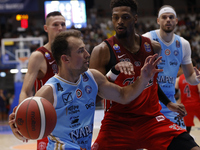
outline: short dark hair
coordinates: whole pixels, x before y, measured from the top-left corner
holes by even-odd
[[[51,12],[45,17],[48,18],[52,16],[62,16],[62,14],[58,11],[52,11],[54,12]]]
[[[67,38],[72,37],[81,38],[82,36],[80,35],[82,35],[80,31],[78,30],[72,29],[68,29],[70,30],[63,31],[58,34],[55,38],[51,45],[51,48],[52,54],[57,64],[57,65],[61,65],[60,57],[63,55],[69,55],[70,57],[71,53],[71,48],[68,43]]]
[[[116,7],[125,6],[126,6],[130,7],[132,12],[137,14],[138,9],[138,5],[136,1],[134,0],[111,0],[110,4],[110,8],[112,9]]]
[[[54,12],[50,12],[46,17],[46,23],[47,25],[47,20],[51,17],[57,16],[61,16],[65,17],[60,13],[62,12],[56,11],[52,11]]]

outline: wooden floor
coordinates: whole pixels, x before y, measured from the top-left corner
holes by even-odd
[[[36,141],[32,140],[31,140],[27,143],[23,143],[23,142],[15,138],[15,137],[10,130],[9,126],[8,126],[7,122],[1,122],[0,125],[0,150],[36,150]],[[98,110],[95,112],[94,125],[93,140],[95,140],[97,136],[101,122],[101,121],[103,117],[103,110]],[[195,127],[192,127],[191,134],[195,139],[198,144],[200,145],[200,123],[195,117]]]

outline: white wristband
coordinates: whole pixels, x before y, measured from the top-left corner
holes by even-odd
[[[114,82],[118,76],[119,75],[114,74],[111,70],[106,74],[106,76],[109,80]]]

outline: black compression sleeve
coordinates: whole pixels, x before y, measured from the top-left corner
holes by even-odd
[[[158,83],[158,96],[160,101],[161,101],[166,107],[168,103],[171,102],[168,98],[164,93],[160,87]]]

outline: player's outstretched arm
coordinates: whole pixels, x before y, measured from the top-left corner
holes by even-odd
[[[139,96],[143,90],[146,86],[149,80],[153,77],[155,73],[160,72],[163,70],[161,69],[157,69],[156,67],[162,57],[157,58],[158,54],[155,54],[155,55],[147,57],[145,61],[145,63],[141,70],[141,76],[132,84],[128,86],[122,87],[119,86],[108,81],[103,74],[102,75],[99,71],[92,69],[90,69],[98,85],[99,91],[98,93],[101,97],[115,101],[119,103],[126,104],[130,102]]]

